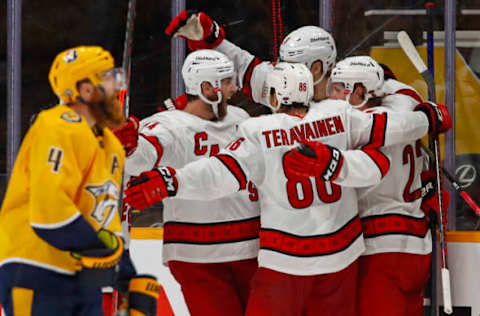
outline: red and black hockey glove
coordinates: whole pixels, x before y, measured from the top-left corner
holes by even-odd
[[[438,193],[436,185],[436,177],[435,172],[431,170],[421,172],[422,190],[422,199],[421,208],[425,215],[429,217],[431,210],[437,214],[437,218],[439,218],[438,214],[440,210],[438,200]],[[448,210],[448,206],[450,199],[450,194],[443,187],[442,190],[443,217],[445,224],[447,219]]]
[[[186,106],[188,102],[186,94],[182,94],[175,99],[173,100],[170,98],[166,99],[158,108],[158,112],[177,110],[183,110]]]
[[[118,129],[113,130],[113,132],[120,141],[125,151],[127,157],[131,155],[135,150],[138,144],[138,139],[139,119],[134,116],[129,116],[125,125]]]
[[[447,107],[445,105],[439,104],[432,102],[424,102],[417,105],[414,109],[414,111],[421,111],[426,114],[429,121],[429,135],[436,135],[440,133],[444,133],[452,128],[452,119],[449,112]]]
[[[320,176],[325,181],[334,181],[338,176],[343,164],[343,155],[337,148],[324,144],[319,141],[302,140],[301,145],[289,151],[284,157],[285,172],[300,177],[315,177]]]
[[[183,10],[180,14],[173,19],[165,30],[166,35],[177,37],[186,38],[189,49],[193,51],[201,49],[212,49],[218,46],[222,42],[225,37],[225,31],[218,23],[212,20],[209,16],[202,12],[189,11]]]
[[[158,203],[167,197],[176,195],[178,184],[175,174],[175,169],[168,167],[160,167],[160,168],[141,173],[139,176],[133,178],[128,182],[126,191],[125,192],[125,202],[134,208],[141,210],[154,205]]]

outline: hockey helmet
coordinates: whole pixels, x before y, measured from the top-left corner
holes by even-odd
[[[334,66],[337,54],[335,42],[330,33],[317,26],[303,26],[291,32],[283,41],[280,47],[280,57],[282,61],[303,63],[310,69],[313,63],[318,60],[322,62],[322,74],[319,79],[313,83],[317,84],[322,80],[329,70]]]
[[[49,74],[49,81],[52,89],[59,98],[62,104],[67,104],[76,101],[79,94],[77,87],[77,82],[87,79],[96,86],[102,85],[105,75],[114,68],[114,59],[108,51],[98,46],[80,46],[66,50],[57,55],[51,67]],[[121,74],[121,70],[116,69],[116,75],[117,81],[124,81],[124,75]]]
[[[278,111],[281,105],[291,105],[295,103],[301,103],[308,107],[313,95],[313,77],[309,69],[304,64],[280,62],[274,68],[268,75],[265,84],[267,94],[268,106],[274,113]],[[271,97],[274,93],[278,101],[276,105],[272,104],[270,96]]]
[[[227,78],[232,78],[234,81],[236,76],[234,69],[234,65],[232,61],[228,59],[225,55],[217,51],[208,49],[193,51],[186,58],[182,68],[182,74],[185,84],[185,90],[187,94],[198,96],[205,102],[211,105],[216,116],[218,117],[218,104],[222,101],[221,80]],[[208,82],[213,86],[217,93],[217,101],[211,101],[203,95],[201,85],[204,82]]]
[[[369,56],[356,56],[352,57],[348,57],[336,64],[329,79],[329,85],[336,83],[343,83],[347,97],[346,99],[349,104],[350,97],[354,90],[356,82],[362,84],[366,90],[364,99],[361,104],[351,106],[358,108],[364,105],[370,98],[383,96],[384,75],[382,67],[372,58]],[[330,91],[328,87],[326,91]]]

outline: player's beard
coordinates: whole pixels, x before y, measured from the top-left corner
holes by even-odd
[[[119,128],[124,125],[126,120],[123,114],[123,109],[121,104],[118,100],[118,94],[116,93],[109,96],[105,94],[102,90],[97,88],[94,95],[93,100],[101,100],[96,102],[94,101],[90,103],[91,112],[95,119],[98,124],[104,127],[107,127],[111,129]]]
[[[217,120],[223,120],[227,113],[227,102],[228,100],[222,94],[222,98],[221,102],[218,103],[218,114],[216,117]],[[216,94],[211,96],[206,96],[206,98],[210,101],[214,102],[219,99],[218,98]],[[212,107],[212,113],[213,111],[213,105]]]

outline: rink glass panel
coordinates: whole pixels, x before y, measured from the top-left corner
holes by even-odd
[[[26,133],[32,116],[41,109],[56,104],[57,100],[49,86],[47,76],[50,65],[55,55],[62,50],[78,45],[100,45],[111,51],[117,62],[121,64],[127,5],[127,0],[80,1],[74,0],[66,2],[24,0],[22,20],[23,39],[22,44],[22,136]],[[389,14],[384,10],[407,10],[423,9],[423,1],[405,0],[369,1],[337,0],[331,2],[330,28],[337,43],[338,58],[362,54],[370,54],[386,63],[397,74],[398,79],[414,86],[423,97],[427,97],[424,83],[414,70],[405,71],[410,65],[398,49],[394,36],[397,31],[405,29],[420,48],[426,43],[422,32],[426,26],[426,15],[405,15],[393,11]],[[456,138],[456,174],[461,185],[476,201],[480,201],[480,146],[478,142],[480,131],[476,123],[480,121],[480,113],[477,109],[480,97],[479,77],[480,71],[480,21],[479,17],[480,3],[474,0],[457,1],[457,29],[465,32],[457,32],[456,96],[457,133]],[[170,39],[164,34],[164,30],[171,18],[171,0],[138,0],[134,34],[133,67],[131,83],[131,113],[143,118],[156,112],[158,105],[165,99],[171,97],[170,66]],[[273,60],[274,52],[271,9],[273,2],[262,0],[228,0],[217,2],[203,0],[186,2],[187,9],[196,9],[206,12],[224,26],[229,40],[263,59]],[[326,7],[321,1],[281,0],[284,35],[303,25],[320,25],[320,11]],[[6,182],[6,106],[1,106],[0,111],[0,198],[3,198]],[[460,230],[478,230],[480,221],[457,195],[456,227]],[[444,58],[443,39],[436,40],[435,63],[438,101],[443,103],[444,91]],[[134,225],[140,226],[162,225],[161,204],[150,210],[135,216]],[[0,96],[6,105],[6,40],[0,40]],[[239,93],[232,101],[254,115],[269,113],[266,109],[252,103]],[[443,30],[444,24],[443,16],[436,16],[435,21],[435,31]],[[0,21],[6,21],[6,2],[0,9]],[[6,34],[6,23],[0,23],[0,34]],[[443,1],[438,1],[437,6],[443,7]],[[419,51],[425,56],[424,47]]]

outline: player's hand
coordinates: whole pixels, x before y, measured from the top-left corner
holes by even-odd
[[[160,167],[160,168],[141,173],[138,177],[134,177],[128,182],[126,191],[125,192],[125,202],[136,209],[141,210],[158,203],[167,197],[176,195],[178,184],[175,174],[175,169],[168,167]]]
[[[155,277],[150,275],[137,275],[131,279],[129,283],[128,294],[122,297],[122,300],[115,316],[157,316],[157,301],[160,295],[160,289],[161,285],[157,282]]]
[[[337,148],[324,144],[319,141],[302,140],[301,145],[289,151],[284,157],[285,172],[291,174],[301,177],[306,177],[310,176],[315,177],[320,176],[325,181],[333,181],[338,177],[343,163],[343,156]]]
[[[183,10],[180,14],[173,19],[168,26],[165,31],[167,35],[175,37],[181,37],[186,39],[189,49],[193,51],[201,49],[212,49],[218,46],[222,42],[225,37],[225,31],[218,23],[212,20],[209,16],[202,12],[197,13],[193,11],[189,11]]]
[[[186,94],[182,94],[175,99],[173,100],[170,98],[166,99],[158,108],[159,112],[175,110],[183,110],[186,106],[188,102]]]
[[[431,170],[421,172],[422,190],[422,199],[421,208],[425,215],[429,216],[432,211],[436,213],[438,218],[439,218],[438,214],[440,210],[438,200],[438,193],[436,185],[436,177],[435,172]],[[442,194],[443,216],[444,221],[446,224],[448,211],[448,206],[450,199],[450,194],[442,186]]]
[[[424,102],[419,104],[415,107],[414,111],[420,111],[424,113],[427,117],[429,121],[429,135],[436,135],[440,133],[444,133],[452,128],[452,119],[449,112],[447,107],[445,105],[432,102]]]
[[[131,155],[135,150],[138,144],[138,139],[139,119],[134,116],[129,116],[126,123],[121,128],[113,130],[113,132],[120,141],[125,151],[127,157]]]
[[[107,229],[100,229],[98,232],[98,236],[104,245],[105,246],[97,249],[89,249],[71,253],[73,258],[78,259],[83,267],[89,269],[109,269],[116,266],[120,261],[124,248],[124,244],[123,239]]]

